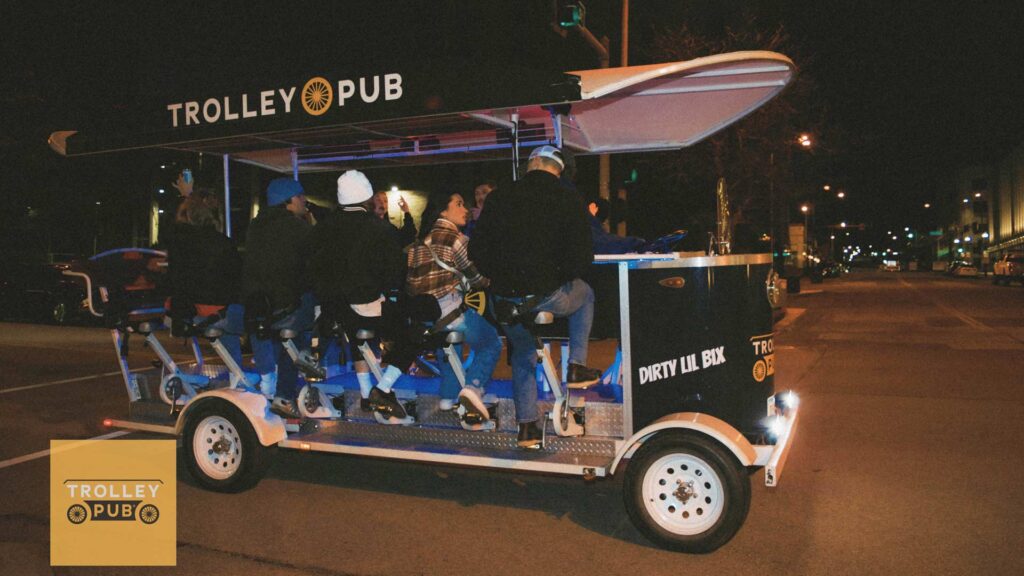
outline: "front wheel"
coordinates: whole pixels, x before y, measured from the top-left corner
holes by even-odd
[[[664,548],[688,553],[704,553],[714,551],[729,541],[743,524],[749,509],[751,488],[746,471],[730,452],[715,441],[698,435],[669,435],[650,440],[639,448],[627,467],[623,490],[627,512],[637,529],[654,543]]]
[[[226,402],[211,402],[207,401],[193,409],[187,420],[182,443],[188,472],[205,488],[220,492],[239,492],[256,485],[269,465],[276,450],[276,446],[265,447],[261,445],[254,429],[246,417],[234,406]]]

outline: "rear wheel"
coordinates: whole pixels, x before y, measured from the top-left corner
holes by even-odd
[[[627,511],[637,529],[654,543],[664,548],[683,552],[704,553],[713,551],[726,543],[736,534],[746,518],[750,502],[750,481],[743,466],[720,444],[703,436],[678,434],[652,439],[640,447],[628,465],[624,482],[624,497]]]
[[[208,401],[195,407],[189,415],[185,427],[183,442],[186,464],[191,475],[205,488],[221,492],[239,492],[256,485],[272,461],[277,446],[265,447],[261,445],[255,431],[245,415],[229,403],[221,401]]]

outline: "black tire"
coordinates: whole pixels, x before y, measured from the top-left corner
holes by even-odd
[[[725,447],[708,437],[694,433],[665,433],[644,443],[629,462],[623,484],[623,493],[627,511],[636,528],[653,543],[665,549],[690,553],[706,553],[714,551],[729,541],[740,529],[749,511],[751,491],[748,472]],[[670,480],[677,480],[675,490],[671,489]]]
[[[231,493],[243,491],[256,485],[270,465],[276,452],[276,445],[268,447],[262,446],[249,420],[238,408],[226,401],[210,399],[203,401],[190,410],[184,429],[182,449],[188,471],[201,486],[213,491]],[[207,447],[207,452],[197,454],[197,431],[200,443]],[[200,424],[204,430],[199,431]]]

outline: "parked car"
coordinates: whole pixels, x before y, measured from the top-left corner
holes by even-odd
[[[70,266],[66,263],[47,264],[31,263],[16,263],[0,266],[0,316],[6,319],[29,320],[43,320],[62,325],[69,323],[82,316],[86,292],[83,281],[79,278],[67,276],[61,273]]]
[[[822,273],[825,278],[834,278],[839,277],[843,274],[849,272],[849,268],[843,263],[834,261],[827,261],[822,264]]]
[[[993,270],[993,283],[997,285],[1003,283],[1008,285],[1013,281],[1017,281],[1024,285],[1024,253],[1008,253],[994,263]]]
[[[979,274],[978,268],[972,264],[966,263],[962,263],[958,265],[955,264],[951,269],[949,273],[953,276],[962,277],[977,277]]]

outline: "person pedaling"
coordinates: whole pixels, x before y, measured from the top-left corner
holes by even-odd
[[[469,429],[494,429],[490,414],[497,400],[493,394],[489,396],[484,392],[501,354],[501,343],[496,329],[482,314],[483,295],[481,291],[490,281],[481,275],[468,257],[468,239],[461,231],[467,224],[469,213],[460,194],[436,193],[430,196],[422,220],[420,237],[408,253],[407,293],[422,303],[414,308],[433,310],[423,318],[428,321],[427,335],[448,331],[443,350],[437,345],[436,357],[439,361],[441,409],[450,409],[456,402],[463,427]],[[456,353],[454,345],[463,341],[471,347],[472,361],[464,372],[461,355]],[[476,303],[477,309],[467,306],[466,299]]]

